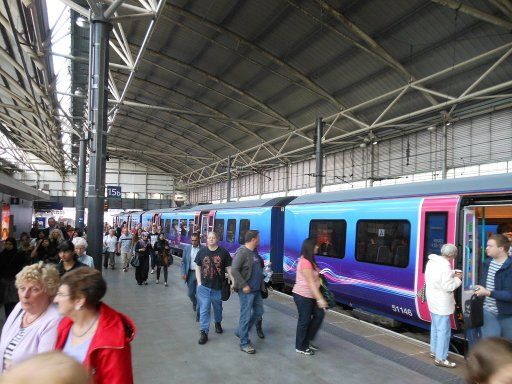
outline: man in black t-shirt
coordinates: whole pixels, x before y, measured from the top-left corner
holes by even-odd
[[[222,317],[222,303],[221,294],[222,282],[226,277],[226,272],[231,277],[231,257],[229,253],[225,248],[218,246],[218,235],[214,232],[209,232],[207,238],[207,248],[201,249],[197,254],[195,261],[198,267],[195,270],[197,281],[197,298],[200,310],[200,335],[199,344],[203,344],[207,343],[210,324],[210,306],[213,306],[215,322],[215,333],[223,333],[221,325]]]

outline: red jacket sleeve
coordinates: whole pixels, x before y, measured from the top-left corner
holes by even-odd
[[[99,349],[93,352],[95,356],[91,361],[91,371],[95,384],[133,384],[133,374],[131,356],[131,349],[129,345],[121,349],[105,348]]]

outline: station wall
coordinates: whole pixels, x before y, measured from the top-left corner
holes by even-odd
[[[324,191],[343,184],[358,187],[364,187],[370,177],[379,180],[379,184],[386,184],[386,181],[401,178],[405,175],[416,175],[416,180],[440,179],[443,157],[442,127],[431,129],[423,129],[414,133],[380,141],[375,145],[370,144],[364,147],[358,145],[343,151],[324,155]],[[512,159],[512,112],[510,108],[451,123],[447,128],[447,163],[449,177],[467,176],[474,171],[471,167],[478,166],[478,174],[498,172],[492,164],[504,162],[499,171],[509,171],[509,164]],[[315,158],[264,171],[263,175],[255,174],[232,179],[231,198],[238,199],[248,196],[272,195],[273,193],[293,191],[295,195],[314,192],[315,182]],[[222,182],[189,190],[189,199],[190,203],[224,200],[226,196],[226,183]],[[373,175],[372,170],[372,150],[373,152]],[[411,181],[415,177],[409,176]]]

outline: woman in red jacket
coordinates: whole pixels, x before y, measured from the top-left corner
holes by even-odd
[[[59,325],[56,347],[86,366],[92,375],[95,384],[133,384],[133,378],[130,343],[135,335],[135,325],[129,317],[114,310],[100,301],[106,292],[106,283],[99,271],[88,267],[83,267],[72,271],[63,276],[59,289],[55,298],[60,313],[64,316]]]

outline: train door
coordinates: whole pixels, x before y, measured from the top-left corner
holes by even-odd
[[[455,244],[456,228],[456,215],[459,199],[458,195],[453,197],[431,198],[425,198],[421,206],[420,227],[418,233],[418,241],[419,245],[417,249],[416,264],[416,285],[415,292],[418,292],[423,286],[425,282],[425,270],[429,254],[439,254],[443,244],[447,243],[451,243]],[[421,320],[430,322],[431,320],[427,302],[423,302],[419,297],[416,297],[416,305],[418,316]],[[454,319],[452,319],[452,326],[455,327]]]
[[[463,277],[461,303],[463,309],[465,302],[473,295],[474,287],[478,282],[482,266],[487,257],[486,252],[487,239],[494,234],[504,234],[512,224],[512,205],[508,204],[500,204],[499,200],[494,204],[478,204],[477,200],[474,205],[464,207],[463,212],[463,221],[464,223],[462,236],[463,246],[463,259],[462,263]]]

